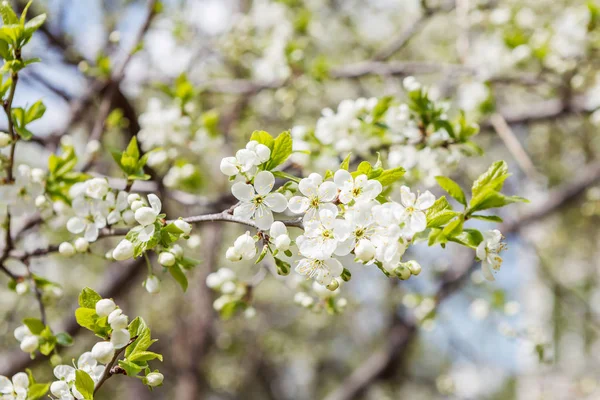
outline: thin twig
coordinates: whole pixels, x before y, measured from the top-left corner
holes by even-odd
[[[101,378],[96,386],[94,390],[95,395],[102,385],[111,377],[115,374],[112,370],[114,365],[117,361],[119,357],[126,349],[130,345],[137,340],[138,336],[134,336],[136,337],[131,338],[127,344],[123,347],[117,351],[115,353],[112,359],[105,367],[105,369]]]

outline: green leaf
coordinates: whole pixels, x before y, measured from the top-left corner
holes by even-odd
[[[378,176],[374,179],[378,180],[382,185],[384,187],[391,185],[399,180],[404,176],[405,170],[401,166],[396,168],[390,169],[385,170]]]
[[[471,203],[473,203],[474,199],[483,192],[488,190],[501,191],[504,181],[509,177],[507,164],[503,161],[497,161],[484,173],[477,178],[472,187],[472,197]]]
[[[453,219],[457,216],[461,214],[461,213],[449,209],[445,209],[434,214],[427,218],[427,228],[441,227]]]
[[[442,232],[443,235],[449,238],[460,234],[463,230],[463,224],[464,222],[462,218],[456,218],[456,219],[449,223],[444,228]]]
[[[274,139],[268,132],[264,131],[258,131],[258,130],[253,132],[250,138],[251,142],[252,140],[257,141],[257,142],[266,146],[273,152],[274,144]]]
[[[46,14],[42,14],[33,18],[24,25],[26,35],[31,35],[41,27],[45,22],[46,18]]]
[[[439,185],[455,199],[460,203],[466,206],[467,204],[464,192],[462,190],[458,184],[450,178],[442,176],[438,176],[435,178]]]
[[[61,345],[61,346],[68,347],[72,345],[73,343],[73,338],[69,334],[65,332],[61,332],[56,335],[57,343]]]
[[[136,137],[134,136],[133,136],[128,145],[126,149],[125,154],[133,158],[137,161],[140,157],[140,155]]]
[[[78,369],[74,372],[76,373],[75,386],[77,390],[81,393],[85,400],[89,400],[93,399],[93,395],[95,386],[94,382],[90,376],[87,373],[80,369]]]
[[[502,223],[503,221],[503,219],[501,217],[492,215],[472,215],[469,217],[476,219],[482,220],[490,222],[495,222]]]
[[[50,383],[34,383],[29,386],[27,394],[27,400],[36,400],[41,398],[45,396],[49,389],[50,385]]]
[[[278,135],[274,141],[273,146],[271,150],[271,154],[270,159],[266,162],[265,169],[267,170],[271,170],[286,161],[292,153],[292,145],[293,141],[291,135],[289,131],[285,131]]]
[[[158,359],[162,362],[164,357],[160,354],[155,353],[150,351],[138,351],[140,352],[136,352],[129,357],[127,359],[134,362],[143,361],[152,361],[150,360]]]
[[[501,193],[491,189],[480,193],[475,197],[471,200],[470,207],[470,213],[478,211],[506,206],[506,205],[518,202],[528,202],[528,200],[524,198],[517,196],[507,196]]]
[[[4,1],[0,2],[0,14],[4,25],[18,24],[19,20],[16,15],[8,1]]]
[[[32,334],[37,335],[39,335],[43,332],[46,327],[42,321],[38,319],[34,318],[27,318],[23,320],[23,324],[27,326],[27,327],[31,332]]]
[[[290,271],[290,264],[276,257],[274,257],[277,269],[277,273],[280,275],[285,276],[289,275]]]
[[[86,308],[78,308],[75,312],[76,322],[81,326],[94,332],[96,325],[96,319],[97,315],[94,309]]]
[[[94,309],[95,311],[96,303],[103,298],[99,294],[89,287],[85,287],[82,291],[79,296],[79,304],[81,307]]]
[[[46,106],[44,104],[41,100],[39,100],[27,109],[27,110],[25,118],[25,123],[27,124],[31,122],[41,118],[44,114],[46,110]]]
[[[473,229],[464,229],[462,233],[448,239],[452,241],[473,249],[476,249],[483,240],[483,236],[480,231]]]
[[[135,363],[128,360],[119,360],[119,366],[125,370],[128,376],[135,376],[139,374],[145,367],[145,364],[143,367]]]
[[[349,169],[349,165],[352,153],[349,153],[345,158],[341,164],[340,165],[339,169],[347,170]]]
[[[172,276],[179,284],[182,288],[184,292],[187,290],[188,285],[188,281],[186,276],[179,265],[177,264],[176,264],[170,267],[169,266],[169,271]]]

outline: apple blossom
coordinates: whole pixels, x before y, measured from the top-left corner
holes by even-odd
[[[152,275],[147,277],[143,284],[147,291],[152,294],[155,294],[160,292],[160,280],[154,275]]]
[[[483,233],[484,240],[477,246],[476,255],[482,262],[482,271],[485,278],[491,281],[495,280],[492,272],[497,272],[500,268],[503,261],[499,254],[502,250],[506,249],[506,245],[502,242],[503,236],[499,230],[491,230]]]
[[[175,256],[171,253],[167,251],[165,251],[160,253],[158,257],[158,261],[162,266],[169,267],[174,265],[176,261]]]
[[[69,257],[73,256],[76,252],[75,248],[71,243],[67,242],[62,242],[59,246],[58,250],[60,254],[64,256]]]
[[[121,309],[117,308],[111,312],[108,316],[108,321],[107,321],[113,330],[118,330],[126,328],[128,324],[128,316],[124,315]]]
[[[333,213],[337,213],[337,207],[331,203],[335,198],[337,194],[337,189],[335,183],[330,181],[323,182],[322,176],[316,173],[311,173],[309,177],[301,180],[298,187],[300,191],[305,197],[301,196],[295,196],[290,199],[288,205],[291,212],[298,214],[304,214],[303,218],[305,222],[317,218],[320,210],[328,210]]]
[[[161,385],[164,379],[164,378],[163,374],[156,372],[150,372],[146,377],[147,385],[153,387],[155,387]]]
[[[334,182],[340,191],[339,195],[339,199],[343,204],[348,204],[352,201],[361,202],[368,202],[373,200],[382,192],[383,188],[379,181],[372,179],[368,179],[366,175],[363,174],[359,175],[355,178],[346,170],[340,169],[334,174]]]
[[[233,194],[241,203],[234,209],[234,216],[246,219],[253,219],[259,228],[263,230],[269,229],[274,220],[273,216],[273,212],[283,212],[287,207],[287,200],[281,193],[270,193],[275,183],[275,179],[272,173],[268,171],[261,171],[255,176],[253,185],[240,182],[234,184],[231,189]]]
[[[77,238],[74,243],[74,247],[76,251],[80,253],[84,253],[88,250],[89,246],[89,242],[83,238]]]

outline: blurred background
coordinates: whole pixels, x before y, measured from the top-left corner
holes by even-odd
[[[141,285],[147,268],[143,262],[109,263],[102,257],[115,243],[98,243],[93,250],[99,257],[64,260],[58,257],[39,258],[31,268],[62,285],[62,295],[52,299],[48,308],[50,325],[76,335],[76,345],[61,352],[64,361],[90,348],[96,340],[90,332],[78,331],[72,316],[78,291],[88,285],[107,297],[115,297],[127,314],[143,316],[159,340],[155,350],[164,354],[165,385],[152,392],[136,380],[117,377],[104,386],[99,399],[486,399],[600,399],[600,300],[598,251],[600,212],[600,111],[599,42],[600,2],[580,0],[398,0],[163,0],[160,12],[150,22],[148,1],[106,0],[37,0],[31,8],[48,14],[48,19],[27,50],[43,62],[25,70],[14,104],[30,104],[41,97],[48,107],[45,117],[31,125],[44,140],[19,149],[21,160],[41,168],[67,133],[84,164],[94,157],[89,141],[99,139],[105,119],[104,147],[123,147],[133,135],[160,129],[163,139],[202,126],[202,142],[168,157],[177,161],[157,169],[149,190],[160,193],[169,217],[222,210],[232,205],[226,178],[217,170],[220,160],[245,144],[254,129],[297,132],[314,128],[324,108],[336,109],[341,100],[363,97],[403,96],[402,79],[411,75],[430,87],[431,96],[451,100],[451,111],[461,108],[482,127],[475,141],[486,153],[463,160],[447,172],[465,188],[495,160],[506,159],[513,175],[507,182],[507,191],[529,198],[530,204],[506,207],[502,227],[509,247],[496,282],[485,282],[471,253],[450,244],[446,250],[415,245],[412,256],[423,265],[423,274],[408,281],[389,280],[378,270],[352,265],[353,279],[340,294],[348,302],[341,313],[316,312],[294,304],[294,295],[304,283],[292,275],[285,279],[261,276],[258,266],[228,263],[222,255],[243,228],[233,225],[205,225],[194,230],[201,236],[185,251],[204,262],[189,274],[190,285],[185,295],[172,279],[163,278],[161,294],[149,295]],[[47,362],[20,352],[12,333],[22,318],[38,312],[33,296],[20,296],[4,286],[0,291],[0,373],[6,375],[30,366],[40,380],[51,379]],[[252,301],[256,314],[221,320],[211,305],[217,296],[205,284],[206,275],[225,266],[252,284]],[[25,247],[62,241],[69,233],[48,223],[30,235]],[[326,147],[313,149],[309,166],[327,166],[333,162]],[[98,157],[95,172],[116,176],[116,168],[109,155]],[[110,73],[138,43],[144,43],[127,64],[122,77]],[[424,179],[416,187],[443,193]],[[147,149],[164,143],[146,143]]]

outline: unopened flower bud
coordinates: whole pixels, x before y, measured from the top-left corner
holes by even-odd
[[[125,210],[122,214],[122,217],[124,221],[127,225],[131,225],[135,224],[136,220],[135,219],[135,214],[133,210],[127,209],[129,210]]]
[[[146,377],[147,385],[153,387],[155,387],[161,385],[164,379],[164,378],[163,374],[156,372],[150,372]]]
[[[242,259],[242,255],[238,253],[236,249],[232,246],[228,248],[226,252],[226,258],[230,261],[234,262],[239,261]]]
[[[235,283],[231,281],[226,281],[221,287],[221,292],[224,294],[231,294],[235,292],[237,287]]]
[[[31,335],[29,335],[24,337],[20,344],[20,346],[21,350],[27,353],[32,353],[38,348],[39,344],[39,340],[37,336]]]
[[[81,238],[77,238],[74,243],[75,250],[80,253],[83,253],[87,251],[89,247],[89,243],[85,238],[79,237]]]
[[[410,271],[412,275],[419,275],[421,271],[421,266],[417,261],[413,260],[412,260],[405,263],[404,264]]]
[[[114,345],[110,342],[99,342],[94,345],[91,351],[93,358],[98,362],[102,364],[106,364],[110,362],[114,356],[115,350]]]
[[[176,244],[175,243],[169,251],[177,258],[179,258],[183,256],[183,249],[180,245]]]
[[[168,252],[163,252],[161,253],[160,253],[158,258],[159,264],[166,267],[170,267],[174,265],[176,261],[175,257],[172,253]]]
[[[126,329],[122,329],[120,330],[113,330],[111,337],[111,342],[114,346],[117,350],[126,346],[130,339],[130,334],[128,330]]]
[[[127,200],[129,205],[131,205],[136,201],[140,201],[141,198],[139,194],[136,193],[132,193],[128,195]]]
[[[0,132],[0,148],[8,146],[11,142],[11,136],[8,134],[4,132]]]
[[[16,293],[20,295],[22,295],[28,292],[29,290],[29,284],[26,282],[18,282],[15,288]]]
[[[370,240],[366,239],[361,239],[358,243],[355,249],[356,258],[365,263],[371,261],[375,257],[376,251],[375,247]]]
[[[160,291],[160,281],[155,275],[151,275],[145,280],[144,285],[144,286],[149,293],[154,294],[159,293]]]
[[[136,200],[131,203],[130,207],[134,212],[141,208],[146,206],[145,203],[140,200]]]
[[[194,234],[195,235],[191,235],[187,241],[187,245],[188,247],[193,249],[197,248],[202,244],[202,240],[200,235]]]
[[[248,307],[244,312],[244,317],[247,319],[251,319],[255,317],[256,315],[256,309],[253,307]]]
[[[126,239],[122,239],[112,253],[113,258],[118,261],[123,261],[133,257],[134,253],[134,248],[133,243]]]
[[[34,168],[31,171],[32,182],[40,183],[44,180],[46,175],[45,171],[39,168]]]
[[[409,279],[411,275],[411,271],[406,266],[401,264],[396,268],[394,270],[395,275],[401,280],[405,280]]]
[[[282,251],[286,251],[290,248],[291,241],[290,237],[287,235],[281,235],[275,238],[275,246],[278,250]]]
[[[44,195],[40,195],[35,198],[35,206],[39,208],[40,208],[46,205],[47,204],[47,200],[45,196]]]
[[[59,246],[58,250],[60,254],[64,256],[69,257],[73,256],[76,252],[74,247],[71,243],[67,242],[62,242]]]
[[[186,236],[187,236],[190,234],[192,227],[190,224],[180,219],[178,219],[174,221],[175,226],[181,230],[183,231],[183,235]]]
[[[328,290],[333,291],[334,291],[339,288],[339,282],[335,279],[333,279],[326,287]]]
[[[150,225],[156,221],[156,214],[154,210],[149,207],[145,206],[139,208],[135,210],[135,214],[134,215],[137,222],[144,226]]]
[[[127,316],[123,314],[121,309],[116,309],[110,313],[108,317],[108,322],[112,329],[115,330],[125,329],[127,327],[128,323],[128,318]]]
[[[101,147],[101,145],[99,141],[97,140],[92,140],[88,142],[86,146],[86,153],[90,154],[91,155],[98,153]]]
[[[116,309],[116,305],[113,300],[109,299],[102,299],[97,302],[95,306],[96,314],[101,317],[107,317]]]

